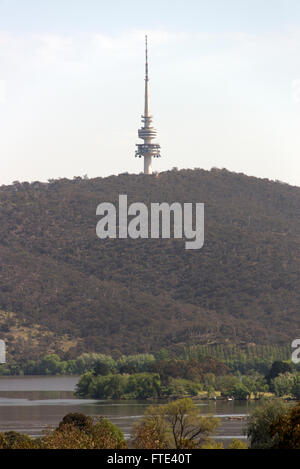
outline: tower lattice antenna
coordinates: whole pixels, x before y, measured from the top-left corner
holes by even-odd
[[[148,80],[148,48],[147,39],[147,35],[145,35],[145,79]]]

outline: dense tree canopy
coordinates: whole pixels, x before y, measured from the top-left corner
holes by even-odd
[[[300,333],[299,296],[300,188],[216,169],[209,171],[198,169],[162,172],[158,177],[141,175],[123,175],[92,179],[54,180],[47,183],[18,183],[0,188],[0,322],[1,336],[7,341],[9,353],[33,359],[43,353],[65,353],[68,358],[74,358],[84,351],[95,352],[137,353],[153,351],[176,344],[203,344],[229,341],[238,344],[287,344]],[[97,204],[104,202],[117,203],[119,194],[128,194],[128,202],[144,202],[148,207],[151,202],[205,202],[205,242],[202,250],[185,251],[184,240],[172,239],[98,239],[95,232]]]

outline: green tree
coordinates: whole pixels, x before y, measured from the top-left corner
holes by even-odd
[[[216,377],[214,373],[206,373],[203,378],[204,386],[204,390],[210,393],[214,391],[216,386]]]
[[[107,375],[112,372],[112,370],[110,366],[106,363],[101,362],[97,362],[95,365],[93,370],[95,375]]]
[[[300,449],[300,403],[292,408],[287,412],[283,414],[278,416],[277,420],[270,425],[269,431],[273,442],[272,449]]]
[[[123,432],[115,425],[108,420],[100,416],[97,421],[91,430],[91,434],[95,445],[95,449],[126,449],[127,445],[125,441]]]
[[[133,431],[132,446],[136,449],[168,449],[168,429],[167,424],[163,418],[163,417],[156,414],[152,415],[147,411],[141,422],[134,422],[133,427]]]
[[[59,425],[54,431],[50,431],[45,437],[41,439],[40,446],[45,449],[126,449],[127,445],[124,439],[124,435],[120,429],[103,417],[99,417],[95,424],[93,420],[83,414],[78,414],[67,414],[62,420]]]
[[[250,440],[250,449],[270,449],[274,444],[274,439],[269,430],[271,425],[276,422],[279,417],[288,411],[288,405],[277,398],[272,400],[267,401],[260,407],[255,409],[250,415],[247,420],[247,435]]]
[[[40,369],[43,374],[49,374],[53,375],[58,374],[63,374],[66,370],[66,363],[61,361],[60,357],[58,355],[54,354],[48,354],[50,355],[45,355],[42,359],[40,365]]]
[[[150,365],[155,362],[155,357],[150,354],[139,354],[135,355],[124,356],[120,357],[117,363],[118,368],[120,373],[136,373],[148,371]]]
[[[256,398],[258,397],[260,393],[266,392],[268,390],[268,386],[263,376],[258,373],[254,372],[250,375],[247,375],[242,377],[242,382],[248,389],[251,394]]]
[[[90,353],[84,353],[77,357],[75,361],[75,365],[76,373],[82,374],[83,373],[94,370],[98,365],[100,368],[100,364],[107,366],[111,370],[116,371],[116,362],[111,356],[102,354]]]
[[[292,395],[295,399],[300,400],[300,373],[297,373],[294,377],[293,385],[292,386],[291,393]]]
[[[271,384],[272,380],[273,380],[279,375],[288,372],[292,372],[292,369],[290,364],[284,361],[280,361],[278,360],[274,362],[273,363],[269,371],[266,376],[266,379],[269,385]]]
[[[77,428],[81,431],[90,431],[93,426],[93,418],[82,413],[69,413],[64,416],[62,420],[59,424],[58,429],[63,429],[61,428],[65,425],[72,425]]]
[[[247,400],[250,396],[251,392],[246,385],[240,382],[238,383],[236,383],[233,387],[231,395],[236,399],[243,400]]]
[[[186,398],[174,401],[167,404],[156,406],[151,406],[147,409],[141,422],[135,425],[133,443],[138,447],[140,447],[139,437],[142,433],[141,429],[146,429],[151,432],[152,427],[155,438],[156,446],[169,448],[182,449],[201,448],[203,444],[210,440],[210,436],[214,433],[219,423],[219,419],[209,416],[201,416],[199,408],[195,404],[191,398]]]
[[[220,391],[222,396],[226,397],[228,396],[232,396],[234,388],[240,384],[240,381],[238,377],[229,375],[230,376],[224,376],[218,377],[216,386],[216,389]]]
[[[29,436],[25,434],[22,434],[14,431],[10,431],[8,432],[0,433],[0,449],[33,449],[37,448],[37,445],[34,439]]]
[[[71,424],[65,424],[59,429],[55,429],[54,431],[50,432],[43,437],[41,441],[41,448],[44,449],[94,449],[94,443],[91,434],[82,431],[77,427]]]
[[[126,384],[126,378],[121,375],[112,375],[108,377],[107,378],[105,389],[105,393],[107,395],[102,397],[110,397],[113,399],[119,399],[123,397]]]
[[[161,390],[161,386],[159,374],[141,373],[138,374],[130,375],[127,382],[125,390],[126,394],[132,395],[132,397],[139,399],[145,399],[151,397],[159,397]]]
[[[94,377],[94,373],[91,371],[87,372],[85,372],[80,378],[75,388],[75,395],[81,397],[86,397],[90,396],[90,389],[92,382],[93,384]]]
[[[295,378],[293,374],[288,372],[287,372],[279,374],[276,378],[274,378],[271,383],[275,394],[275,395],[279,397],[292,394],[293,385],[294,385]]]

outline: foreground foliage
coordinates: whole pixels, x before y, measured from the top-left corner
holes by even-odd
[[[297,406],[293,407],[287,412],[281,414],[270,426],[270,434],[274,443],[272,447],[274,449],[300,449],[300,401]]]
[[[277,439],[276,433],[270,431],[271,426],[277,422],[278,418],[284,416],[288,411],[289,405],[278,399],[274,399],[265,402],[262,406],[258,408],[249,416],[247,424],[247,435],[250,441],[250,449],[269,449],[273,448]]]
[[[22,434],[15,432],[10,432],[0,433],[0,449],[126,449],[127,447],[123,434],[120,429],[107,420],[101,417],[94,423],[92,418],[79,413],[73,413],[65,416],[56,429],[48,431],[44,437],[34,439]]]
[[[156,406],[150,406],[146,411],[142,421],[134,426],[134,435],[132,443],[135,448],[160,449],[170,448],[183,449],[201,448],[211,443],[210,436],[214,434],[219,424],[219,419],[209,416],[200,416],[200,410],[191,399],[186,398],[171,402],[167,404]]]

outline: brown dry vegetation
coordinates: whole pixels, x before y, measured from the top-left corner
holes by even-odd
[[[4,322],[0,319],[1,335],[10,335],[14,343],[25,342],[34,349],[68,351],[69,358],[84,351],[136,353],[153,351],[169,345],[201,343],[272,344],[288,344],[300,333],[299,253],[300,239],[300,188],[219,170],[184,170],[164,172],[157,177],[139,175],[123,175],[89,180],[78,178],[71,180],[63,179],[44,184],[17,183],[0,187],[0,309],[12,313],[14,325],[7,316]],[[128,202],[201,202],[205,202],[205,245],[200,251],[185,251],[183,240],[99,240],[95,233],[97,204],[104,201],[117,203],[119,194],[128,194]]]

